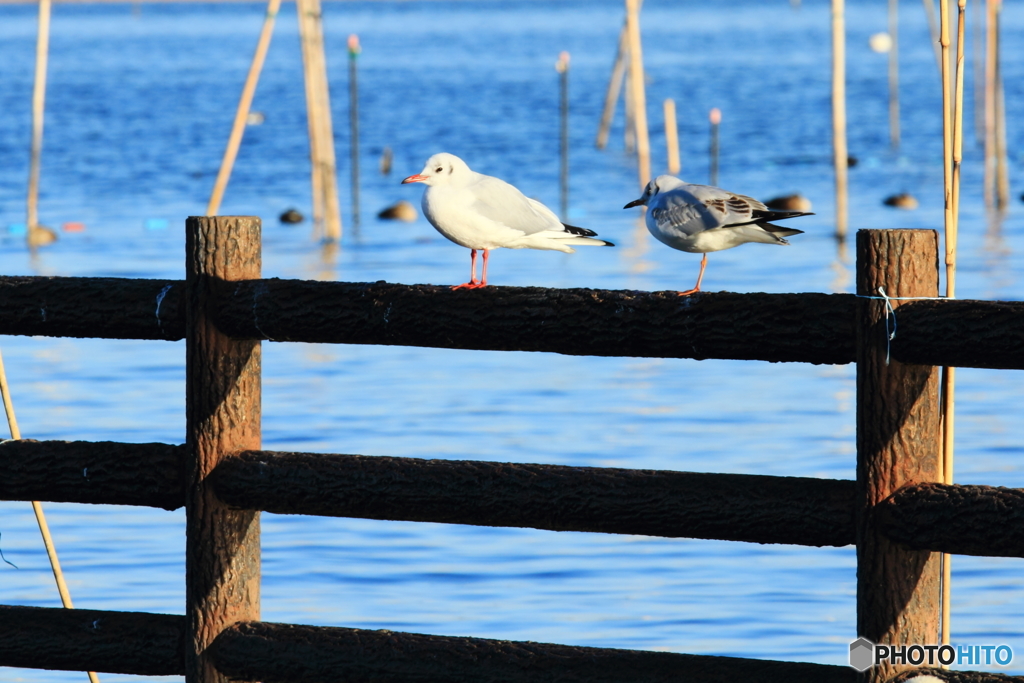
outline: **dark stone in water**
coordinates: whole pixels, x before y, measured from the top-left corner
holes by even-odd
[[[297,210],[292,207],[281,214],[279,218],[280,222],[288,224],[294,224],[302,222],[304,220],[304,216]]]

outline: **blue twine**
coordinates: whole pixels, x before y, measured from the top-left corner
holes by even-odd
[[[891,297],[886,294],[883,286],[879,286],[877,290],[881,296],[856,295],[855,297],[876,300],[884,300],[886,308],[886,317],[887,351],[885,364],[888,366],[890,362],[890,357],[891,341],[895,338],[897,326],[895,312],[893,307],[890,302],[893,300],[944,300],[948,297]],[[892,322],[890,331],[890,315]]]

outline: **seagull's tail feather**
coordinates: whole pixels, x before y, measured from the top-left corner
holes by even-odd
[[[766,221],[760,221],[755,224],[769,233],[781,243],[788,244],[788,241],[782,238],[798,234],[803,234],[805,231],[775,225]]]
[[[566,232],[576,235],[591,237],[597,236],[597,233],[595,231],[583,228],[562,223],[564,227]]]
[[[562,231],[548,230],[523,236],[513,244],[506,245],[511,248],[526,248],[556,250],[571,253],[575,252],[570,245],[577,246],[615,246],[610,242],[590,237]]]
[[[754,209],[751,215],[755,219],[779,220],[803,216],[814,215],[810,212],[775,210]]]

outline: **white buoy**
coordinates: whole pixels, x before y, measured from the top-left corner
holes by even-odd
[[[869,41],[869,45],[872,50],[877,53],[887,53],[892,49],[893,43],[892,36],[886,32],[880,32],[870,36]]]

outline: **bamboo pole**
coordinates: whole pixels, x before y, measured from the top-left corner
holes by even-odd
[[[845,35],[844,0],[831,0],[832,36],[832,107],[833,129],[833,150],[835,175],[836,235],[838,239],[845,240],[847,234],[848,202],[848,153],[846,131],[845,68]]]
[[[359,180],[359,141],[357,60],[361,50],[357,34],[351,34],[348,39],[349,71],[349,98],[351,182],[353,230],[358,234],[360,221],[359,198],[360,193]]]
[[[629,51],[629,82],[630,90],[628,94],[633,103],[633,110],[639,181],[641,188],[645,187],[650,179],[650,160],[648,126],[646,114],[645,88],[639,16],[639,0],[625,0],[626,8]]]
[[[34,84],[32,100],[32,127],[29,180],[27,199],[27,225],[26,240],[30,237],[32,232],[38,225],[38,200],[40,179],[41,151],[43,135],[49,35],[50,31],[51,0],[39,0],[38,27]]]
[[[227,145],[205,214],[212,217],[218,213],[242,140],[249,112],[272,36],[276,18],[282,0],[269,0],[264,21],[255,52],[241,95]]]
[[[37,522],[51,567],[62,604],[65,609],[73,609],[73,603],[63,573],[56,550],[42,506],[39,501],[31,501],[32,508]],[[19,442],[22,438],[16,417],[4,366],[2,355],[0,353],[0,394],[2,398],[12,440]],[[91,683],[100,683],[96,673],[89,671],[87,675]]]
[[[569,183],[569,123],[568,76],[570,57],[568,52],[562,51],[555,66],[556,70],[560,75],[560,205],[561,217],[563,221],[568,221]]]
[[[923,0],[928,23],[931,41],[934,52],[937,68],[941,78],[941,69],[942,59],[938,26],[936,18],[935,0]]]
[[[664,100],[663,107],[664,111],[665,131],[666,147],[667,145],[668,171],[670,175],[678,175],[681,169],[676,112],[676,108],[674,100],[670,98]]]
[[[337,186],[336,160],[324,48],[320,0],[297,0],[296,5],[298,15],[304,67],[311,153],[314,226],[317,236],[329,241],[341,241],[342,227]]]
[[[982,34],[984,22],[983,17],[983,0],[979,0],[973,4],[972,54],[974,83],[973,93],[974,105],[974,126],[977,144],[984,144],[985,136],[985,77],[984,40]]]
[[[605,97],[605,101],[599,128],[595,142],[595,147],[600,150],[606,147],[612,121],[614,117],[615,109],[623,83],[626,71],[626,61],[628,57],[628,35],[627,28],[624,22],[619,39],[617,52]]]
[[[899,84],[899,62],[898,49],[899,43],[898,39],[899,27],[899,0],[889,0],[888,11],[889,34],[892,41],[888,57],[889,103],[890,145],[895,149],[899,147],[901,135],[900,123]]]

